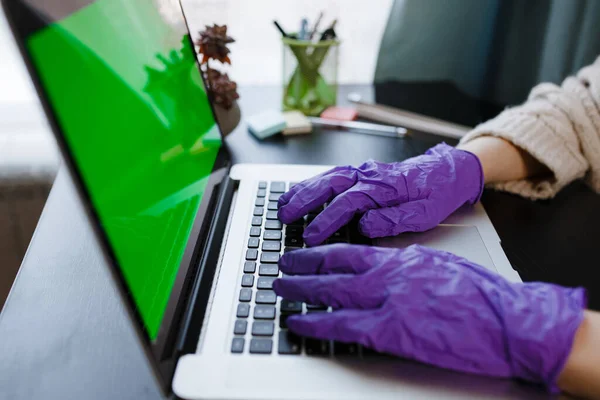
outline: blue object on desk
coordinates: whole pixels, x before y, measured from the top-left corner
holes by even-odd
[[[250,132],[259,139],[263,139],[282,131],[286,126],[286,122],[281,112],[274,110],[268,110],[258,114],[254,115],[247,118],[246,121]]]

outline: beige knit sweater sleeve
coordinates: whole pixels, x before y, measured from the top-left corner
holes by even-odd
[[[600,192],[600,56],[594,64],[586,67],[579,71],[576,77],[569,77],[559,86],[548,83],[543,83],[535,87],[524,104],[507,109],[495,118],[478,126],[462,138],[461,143],[465,143],[481,136],[490,135],[506,139],[526,151],[549,168],[554,175],[545,180],[526,180],[497,183],[489,185],[494,188],[514,193],[534,199],[551,198],[566,185],[576,179],[584,177],[586,181],[595,191]]]

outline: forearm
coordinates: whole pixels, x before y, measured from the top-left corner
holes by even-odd
[[[458,148],[468,151],[476,155],[481,162],[484,174],[485,183],[493,183],[520,180],[550,173],[548,169],[525,151],[515,146],[510,142],[500,138],[489,136],[482,136],[463,144],[459,144]]]
[[[584,318],[576,334],[570,355],[558,379],[558,386],[564,391],[579,396],[596,399],[600,398],[600,313],[589,311],[585,311]]]

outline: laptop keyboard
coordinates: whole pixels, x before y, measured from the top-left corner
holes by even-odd
[[[354,344],[341,343],[298,337],[287,330],[286,321],[290,315],[317,312],[331,312],[330,308],[319,305],[311,305],[279,298],[272,289],[273,281],[281,276],[277,263],[282,254],[305,247],[302,236],[305,226],[313,220],[324,208],[314,210],[305,217],[289,225],[282,224],[277,218],[277,199],[294,183],[278,182],[259,182],[254,201],[254,206],[240,285],[231,346],[231,353],[299,355],[316,356],[345,355],[351,356],[366,355],[370,352]],[[344,227],[329,238],[327,244],[334,243],[355,242],[354,238],[357,234],[354,230]]]

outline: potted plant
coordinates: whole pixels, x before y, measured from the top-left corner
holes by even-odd
[[[201,70],[209,92],[220,128],[224,135],[229,134],[237,125],[241,118],[241,113],[236,100],[240,97],[237,91],[237,84],[229,78],[227,74],[213,68],[215,62],[217,61],[222,64],[232,64],[229,55],[230,51],[228,45],[234,42],[233,38],[227,35],[227,25],[220,26],[215,24],[212,26],[206,26],[204,31],[199,32],[199,38],[196,44],[198,47],[198,53],[202,56],[201,63]]]

